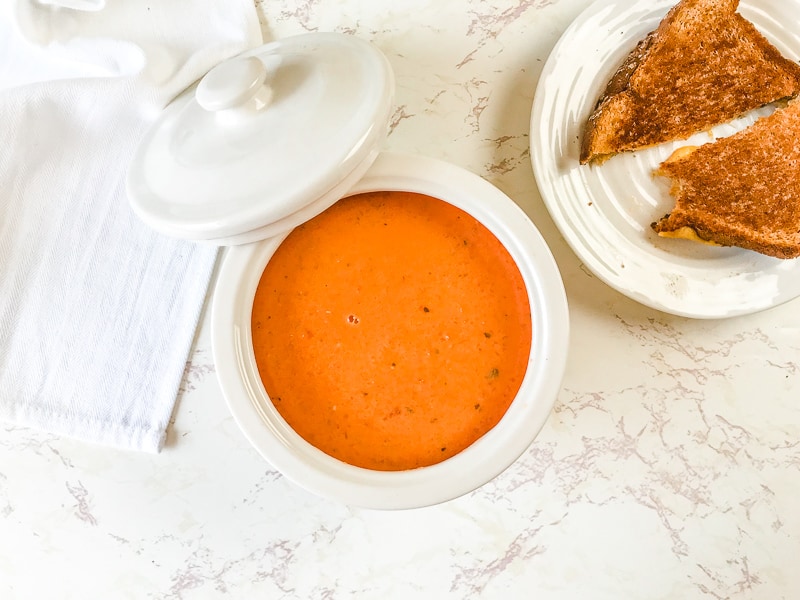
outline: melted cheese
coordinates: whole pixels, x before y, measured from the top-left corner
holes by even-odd
[[[659,236],[669,238],[683,239],[697,242],[712,246],[721,246],[718,243],[701,238],[694,229],[688,226],[684,226],[673,231],[667,231],[659,232]]]
[[[683,158],[687,156],[696,150],[699,146],[690,145],[686,145],[678,148],[667,158],[665,162],[674,162]]]

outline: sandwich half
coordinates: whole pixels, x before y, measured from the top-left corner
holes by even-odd
[[[737,12],[739,0],[682,0],[668,12],[657,28],[638,44],[608,83],[585,127],[580,157],[580,163],[601,162],[615,154],[670,141],[685,139],[696,133],[730,121],[753,109],[780,99],[792,98],[800,92],[800,65],[784,57],[751,23]]]
[[[787,259],[800,256],[800,98],[762,118],[746,129],[728,137],[697,147],[681,147],[657,168],[656,174],[670,178],[675,205],[672,211],[651,226],[660,236],[685,238],[718,245],[740,247],[778,258]]]

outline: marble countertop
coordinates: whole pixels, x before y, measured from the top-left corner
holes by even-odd
[[[191,355],[165,449],[158,455],[117,451],[8,425],[0,427],[0,599],[117,598],[455,599],[484,598],[602,599],[753,598],[774,600],[800,597],[800,320],[800,299],[755,315],[703,322],[659,313],[627,299],[591,275],[562,240],[538,194],[529,157],[530,110],[537,79],[551,48],[589,0],[374,0],[264,0],[257,5],[266,40],[314,30],[347,32],[372,41],[387,54],[397,77],[396,105],[387,147],[448,160],[487,178],[521,205],[545,236],[562,271],[571,309],[570,355],[563,387],[548,422],[528,451],[504,473],[473,493],[441,505],[412,511],[384,512],[350,508],[312,496],[277,474],[247,443],[228,412],[217,383],[206,315]]]

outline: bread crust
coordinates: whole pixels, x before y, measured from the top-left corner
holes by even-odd
[[[800,100],[796,100],[737,134],[700,146],[690,153],[665,160],[655,174],[671,178],[671,192],[676,201],[674,209],[651,226],[661,235],[689,227],[702,239],[726,246],[737,246],[781,259],[800,257]]]
[[[669,141],[679,140],[729,121],[753,109],[800,93],[800,65],[784,57],[754,26],[737,12],[738,0],[681,0],[667,14],[656,29],[639,42],[608,82],[585,126],[580,155],[580,163],[600,162],[620,152],[638,149]]]

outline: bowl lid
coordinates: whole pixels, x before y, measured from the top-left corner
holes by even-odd
[[[127,189],[133,211],[151,227],[172,237],[225,244],[251,242],[285,232],[325,210],[345,194],[374,161],[385,138],[392,109],[394,81],[390,65],[382,53],[370,43],[348,35],[332,33],[311,33],[279,40],[245,52],[214,67],[198,83],[178,96],[166,109],[144,137],[128,170]]]

